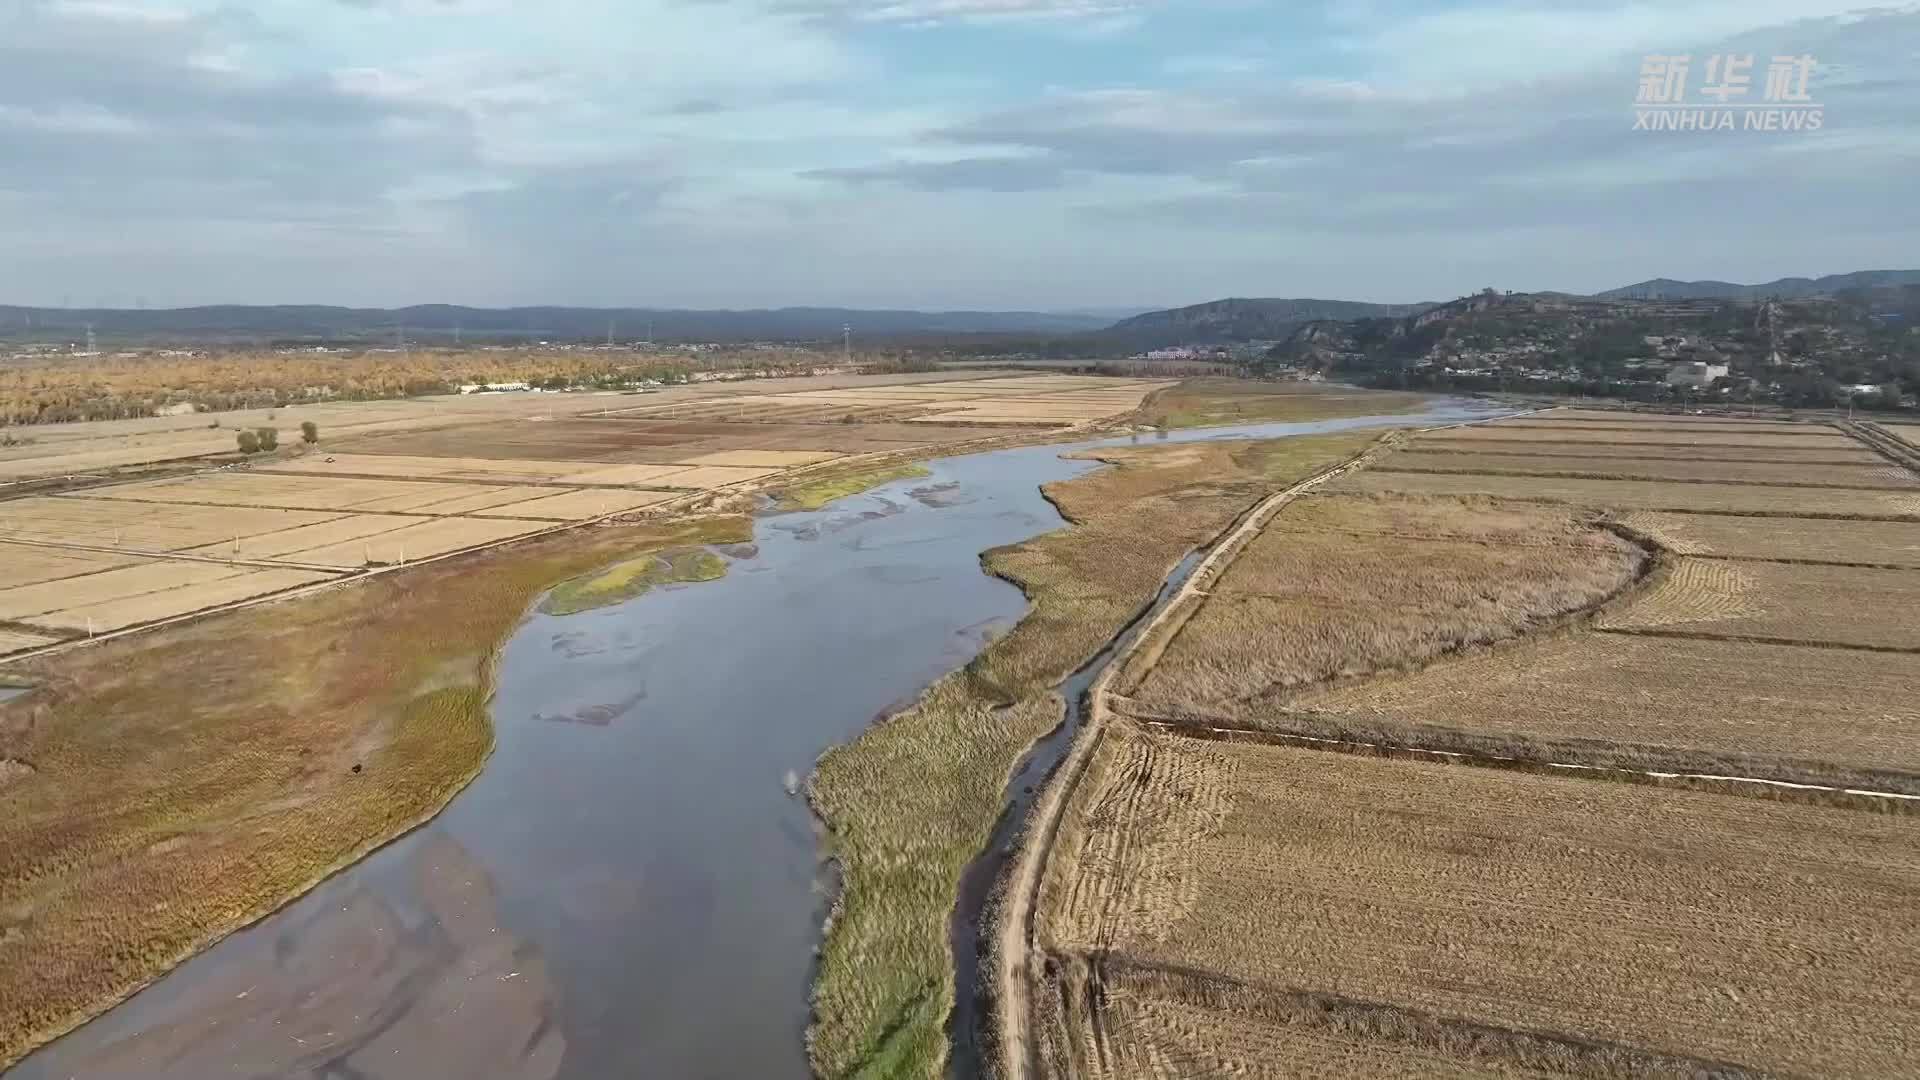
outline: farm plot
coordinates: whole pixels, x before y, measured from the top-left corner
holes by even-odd
[[[1325,1059],[1327,1027],[1365,1044],[1415,1055],[1397,1072],[1426,1074],[1421,1055],[1455,1058],[1481,1075],[1531,1069],[1565,1075],[1704,1075],[1731,1068],[1763,1073],[1874,1077],[1904,1074],[1920,1054],[1920,1029],[1910,1022],[1920,975],[1920,921],[1903,917],[1920,903],[1920,857],[1909,819],[1834,808],[1285,748],[1220,744],[1121,731],[1109,735],[1076,795],[1044,884],[1041,932],[1051,951],[1217,985],[1219,1008],[1255,1010],[1263,1025],[1323,1032],[1304,1046],[1308,1065]],[[1216,1028],[1232,1052],[1274,1054],[1272,1071],[1300,1076],[1289,1038],[1249,1045]]]
[[[251,570],[138,595],[66,608],[29,619],[31,624],[71,630],[106,632],[192,613],[225,604],[252,599],[333,578],[328,573],[299,570]],[[177,572],[180,563],[165,568]]]
[[[1606,460],[1627,459],[1703,462],[1769,463],[1815,465],[1888,465],[1887,459],[1863,445],[1824,447],[1811,450],[1787,448],[1746,448],[1723,449],[1595,443],[1561,446],[1546,444],[1515,445],[1498,441],[1477,446],[1459,440],[1431,443],[1416,439],[1398,448],[1395,456],[1522,457],[1543,462],[1576,459]]]
[[[1481,527],[1472,508],[1431,500],[1321,498],[1290,508],[1248,546],[1162,654],[1134,698],[1140,706],[1159,713],[1213,712],[1263,708],[1301,686],[1422,663],[1449,651],[1506,640],[1560,616],[1595,605],[1633,582],[1647,556],[1638,547],[1600,528],[1593,514],[1526,504],[1488,505],[1488,522]]]
[[[1920,573],[1910,570],[1746,562],[1684,558],[1660,572],[1649,592],[1625,608],[1607,613],[1598,624],[1611,629],[1707,634],[1920,651]],[[1920,657],[1914,663],[1915,678],[1920,681]]]
[[[693,466],[720,466],[781,469],[798,467],[832,460],[842,455],[830,452],[773,450],[738,450],[713,453],[687,459],[685,464]]]
[[[1910,493],[1833,488],[1773,486],[1497,475],[1466,473],[1426,473],[1397,471],[1391,458],[1380,466],[1347,475],[1329,486],[1331,490],[1354,492],[1396,492],[1451,495],[1486,495],[1632,510],[1707,511],[1736,514],[1882,518],[1920,518],[1920,491]]]
[[[312,455],[286,463],[269,466],[256,471],[430,480],[447,480],[564,485],[587,483],[611,485],[640,484],[677,471],[674,465],[633,465],[601,467],[576,461],[342,454],[323,457]]]
[[[1570,446],[1593,444],[1629,444],[1651,446],[1674,446],[1716,449],[1751,447],[1782,449],[1810,449],[1851,448],[1860,445],[1845,435],[1830,429],[1799,434],[1727,431],[1716,428],[1699,430],[1641,431],[1615,429],[1593,430],[1590,425],[1570,424],[1555,428],[1519,427],[1496,423],[1463,428],[1439,430],[1422,435],[1422,441],[1438,444],[1489,444],[1502,442]]]
[[[1546,636],[1438,663],[1422,671],[1301,694],[1284,710],[1247,710],[1242,720],[1278,731],[1548,761],[1732,775],[1920,792],[1920,700],[1912,693],[1920,668],[1912,654],[1609,633]]]
[[[88,490],[65,498],[83,500],[208,504],[230,507],[270,507],[294,509],[370,512],[448,512],[438,505],[456,503],[467,508],[523,500],[541,494],[544,489],[528,486],[490,486],[424,481],[344,478],[319,476],[227,473],[149,481]],[[566,489],[554,488],[543,491],[554,494]]]
[[[1710,481],[1797,486],[1845,487],[1867,489],[1920,489],[1920,475],[1884,461],[1849,464],[1809,464],[1663,458],[1536,456],[1525,454],[1459,453],[1430,451],[1412,454],[1396,454],[1384,464],[1394,470],[1558,476],[1610,479],[1669,480],[1687,482]]]
[[[1650,416],[1609,420],[1563,418],[1556,413],[1499,420],[1495,426],[1503,430],[1532,429],[1547,431],[1612,431],[1658,433],[1673,432],[1695,433],[1700,432],[1799,434],[1832,434],[1835,429],[1824,423],[1801,423],[1781,421],[1740,420],[1698,421],[1692,418]]]
[[[302,553],[398,530],[419,524],[422,519],[411,515],[374,514],[342,517],[316,524],[229,540],[188,550],[183,553],[212,558],[236,558],[252,560],[284,559],[294,562],[303,562]]]
[[[423,521],[419,518],[396,518],[404,523],[402,527],[287,553],[284,557],[287,561],[323,566],[355,568],[371,565],[393,565],[411,562],[535,532],[551,527],[548,523],[517,520],[479,520],[468,518],[447,518]]]
[[[89,574],[131,564],[137,558],[115,552],[99,552],[45,547],[0,541],[0,589],[16,587]]]
[[[0,655],[6,655],[44,646],[54,644],[63,639],[54,635],[34,633],[19,630],[0,628]]]
[[[505,518],[534,519],[558,522],[587,520],[655,505],[681,497],[678,493],[668,492],[598,489],[571,491],[474,511],[472,516],[480,518]]]
[[[246,568],[207,562],[148,559],[127,566],[83,576],[0,590],[0,620],[27,622],[60,610],[117,601],[185,586],[202,584],[243,574]]]
[[[604,417],[415,432],[356,441],[340,448],[356,454],[395,454],[430,457],[457,456],[477,458],[563,459],[581,462],[583,471],[594,463],[671,465],[708,454],[745,450],[857,453],[900,449],[980,438],[980,432],[973,428],[894,423],[848,424],[751,424],[631,419]]]
[[[0,502],[0,537],[126,548],[130,551],[173,551],[330,521],[342,515],[299,510],[152,504],[63,497],[34,497]]]
[[[1637,512],[1624,515],[1620,521],[1675,553],[1753,559],[1801,560],[1920,568],[1920,523],[1857,521],[1838,527],[1830,520],[1785,517],[1732,518],[1707,514]]]

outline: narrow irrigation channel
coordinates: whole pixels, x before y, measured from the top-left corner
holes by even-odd
[[[956,1080],[970,1080],[990,1074],[984,1063],[991,1052],[985,1022],[992,1014],[992,983],[981,970],[987,958],[983,934],[990,924],[994,902],[1036,799],[1075,741],[1086,713],[1088,691],[1116,658],[1173,598],[1211,548],[1203,546],[1187,554],[1163,582],[1154,600],[1091,659],[1056,688],[1065,703],[1061,724],[1029,748],[1016,767],[1007,789],[1007,803],[984,850],[965,869],[948,931],[956,972],[956,999],[948,1030],[952,1043],[948,1075]]]
[[[213,1076],[427,1080],[635,1076],[805,1078],[810,979],[834,882],[810,808],[792,793],[825,749],[847,741],[971,658],[1027,608],[1019,589],[981,571],[980,554],[1063,526],[1039,487],[1099,467],[1061,453],[1113,443],[1290,436],[1365,427],[1442,424],[1487,415],[1457,400],[1420,414],[1192,431],[1003,450],[931,462],[931,476],[894,483],[817,511],[761,517],[753,546],[724,550],[729,572],[720,580],[662,587],[615,606],[564,617],[531,612],[500,652],[492,712],[498,745],[480,777],[436,819],[183,965],[129,1001],[19,1063],[7,1080],[201,1080]],[[1071,721],[1029,753],[991,851],[1004,851],[1041,780],[1072,740]],[[1105,652],[1061,687],[1074,700],[1101,673]],[[958,955],[977,956],[977,905],[960,913],[968,939]],[[995,871],[970,871],[968,893],[985,899]]]

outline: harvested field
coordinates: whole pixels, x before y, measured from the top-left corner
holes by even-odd
[[[83,576],[0,591],[0,620],[28,621],[64,609],[119,601],[179,587],[196,585],[236,576],[243,572],[242,568],[216,563],[151,559],[114,569]]]
[[[715,453],[688,459],[684,464],[696,466],[724,466],[769,469],[782,469],[814,464],[835,459],[841,455],[832,452],[761,450],[741,450]]]
[[[1512,639],[1558,617],[1594,606],[1634,581],[1647,557],[1638,547],[1604,530],[1592,514],[1525,504],[1450,506],[1442,500],[1314,498],[1289,507],[1239,555],[1192,617],[1184,622],[1135,696],[1140,706],[1158,712],[1261,709],[1306,685],[1419,665],[1450,651]]]
[[[1756,559],[1808,560],[1841,563],[1858,563],[1920,568],[1920,524],[1861,521],[1838,527],[1831,520],[1782,517],[1756,518],[1729,518],[1720,515],[1636,512],[1622,516],[1623,523],[1677,553]]]
[[[1920,573],[1913,570],[1734,562],[1683,557],[1659,575],[1650,594],[1617,611],[1609,612],[1598,624],[1606,628],[1697,633],[1876,648],[1920,650]],[[1916,658],[1914,673],[1920,679],[1920,658]]]
[[[1607,633],[1548,636],[1437,664],[1420,672],[1302,694],[1285,710],[1247,710],[1241,720],[1285,732],[1564,762],[1748,776],[1920,793],[1920,700],[1913,695],[1915,658],[1909,654]]]
[[[1682,422],[1703,425],[1715,424],[1790,423],[1825,423],[1824,418],[1808,421],[1795,421],[1785,414],[1741,415],[1730,413],[1703,413],[1651,410],[1611,409],[1588,409],[1560,407],[1540,415],[1555,420],[1591,420],[1621,422]]]
[[[95,489],[63,498],[139,502],[208,504],[314,510],[374,512],[428,511],[437,504],[459,501],[463,505],[497,496],[496,504],[535,497],[542,489],[520,485],[496,487],[438,482],[245,473],[226,473],[133,483]]]
[[[236,545],[232,539],[190,550],[184,553],[212,558],[243,558],[252,560],[285,558],[292,562],[305,561],[297,557],[301,553],[418,525],[422,519],[409,515],[357,515],[337,518],[322,523],[241,538]]]
[[[977,439],[982,435],[976,428],[902,423],[842,424],[752,424],[609,418],[595,419],[559,419],[543,422],[403,433],[341,444],[343,449],[357,454],[524,459],[563,459],[586,463],[621,464],[678,464],[690,458],[738,450],[779,450],[844,454],[867,453]]]
[[[1497,441],[1477,446],[1458,439],[1438,442],[1415,439],[1396,449],[1396,455],[1409,458],[1434,456],[1465,457],[1473,456],[1521,458],[1544,463],[1572,459],[1604,460],[1625,459],[1652,461],[1764,463],[1807,465],[1889,465],[1887,459],[1864,445],[1823,447],[1819,449],[1769,448],[1750,447],[1727,449],[1595,443],[1559,446],[1544,443],[1516,446]]]
[[[368,565],[394,565],[424,559],[550,528],[548,523],[519,520],[480,520],[465,518],[434,519],[396,518],[402,527],[289,552],[284,557],[289,561],[318,565],[357,568]]]
[[[171,551],[198,547],[239,536],[246,537],[329,521],[342,515],[319,512],[233,507],[176,506],[62,497],[33,497],[0,502],[0,537],[62,542],[105,547],[123,547],[131,551]]]
[[[1470,427],[1440,430],[1424,434],[1420,440],[1434,445],[1460,443],[1472,445],[1505,442],[1568,446],[1592,444],[1628,444],[1650,446],[1689,446],[1716,450],[1734,447],[1749,447],[1808,450],[1857,447],[1858,443],[1834,429],[1815,429],[1804,434],[1784,434],[1761,432],[1722,431],[1717,427],[1697,431],[1685,430],[1651,432],[1616,429],[1593,430],[1591,425],[1565,425],[1556,429],[1513,426],[1504,421]]]
[[[135,561],[133,557],[116,553],[42,547],[26,544],[0,542],[0,590],[94,573],[127,565]]]
[[[596,484],[622,485],[643,483],[678,471],[678,465],[631,465],[599,468],[579,461],[469,458],[438,458],[396,455],[342,454],[322,456],[311,454],[297,460],[260,467],[255,471],[438,480],[445,479],[501,483]]]
[[[689,490],[707,490],[742,483],[775,475],[782,471],[782,467],[747,467],[712,465],[705,465],[682,470],[652,482],[655,487]]]
[[[681,497],[676,492],[628,491],[609,489],[592,489],[566,492],[474,511],[472,516],[482,518],[511,518],[556,521],[582,521],[656,505]]]
[[[1392,492],[1450,495],[1480,495],[1568,503],[1625,510],[1709,511],[1736,514],[1888,518],[1920,518],[1920,491],[1909,493],[1823,488],[1493,475],[1462,473],[1415,473],[1394,471],[1392,458],[1378,467],[1347,475],[1330,486],[1330,490],[1350,492]]]
[[[1871,489],[1920,489],[1920,475],[1882,460],[1855,464],[1818,464],[1685,460],[1665,458],[1542,456],[1511,454],[1423,452],[1416,454],[1396,454],[1382,465],[1397,471],[1424,471],[1624,479],[1669,480],[1687,482],[1712,481],[1799,486],[1817,486]]]
[[[291,569],[287,570],[249,570],[118,599],[70,607],[31,618],[32,624],[73,631],[93,631],[103,633],[174,617],[332,579],[332,574]],[[193,578],[182,574],[176,580],[189,583]],[[177,575],[178,566],[166,568]]]
[[[1428,1056],[1471,1074],[1698,1075],[1709,1071],[1873,1077],[1903,1074],[1920,1053],[1920,1030],[1910,1023],[1920,974],[1920,922],[1892,917],[1920,903],[1920,855],[1908,819],[1823,807],[1275,747],[1233,746],[1118,730],[1103,743],[1073,802],[1043,894],[1041,933],[1050,950],[1070,956],[1113,954],[1125,987],[1146,985],[1178,1001],[1216,983],[1223,1011],[1256,1013],[1254,1032],[1305,1028],[1304,1065],[1291,1062],[1292,1038],[1262,1040],[1272,1071],[1295,1076],[1354,1038],[1382,1052],[1411,1051],[1389,1075],[1427,1075]],[[1233,1057],[1256,1049],[1216,1026]]]
[[[1554,413],[1499,420],[1496,425],[1500,430],[1533,429],[1545,431],[1612,431],[1656,433],[1675,432],[1697,433],[1702,431],[1739,433],[1808,434],[1832,434],[1835,430],[1830,424],[1748,420],[1722,420],[1702,422],[1689,417],[1645,417],[1615,420],[1566,419]]]
[[[1072,966],[1041,992],[1049,1003],[1070,1002],[1072,1017],[1056,1017],[1047,1037],[1045,1076],[1104,1078],[1227,1076],[1279,1080],[1307,1077],[1432,1078],[1458,1079],[1563,1076],[1529,1068],[1475,1037],[1480,1032],[1451,1030],[1398,1015],[1344,1010],[1326,996],[1242,986],[1222,979],[1146,967],[1110,959],[1101,965],[1097,1014],[1091,1007],[1084,973]]]
[[[56,643],[60,637],[14,629],[0,628],[0,656]]]

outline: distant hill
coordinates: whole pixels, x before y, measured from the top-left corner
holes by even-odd
[[[364,309],[324,306],[226,306],[160,310],[27,308],[0,306],[0,339],[19,341],[80,340],[90,325],[102,341],[262,342],[266,341],[383,342],[450,343],[457,335],[465,342],[598,341],[612,334],[619,341],[774,341],[838,340],[849,325],[857,338],[983,334],[1066,335],[1101,329],[1112,320],[1093,314],[1004,311],[921,311],[824,308],[790,308],[763,310],[610,309],[557,307],[494,309],[431,305],[392,309]]]
[[[1106,329],[1100,336],[1141,348],[1183,344],[1208,344],[1287,339],[1299,325],[1317,321],[1406,316],[1432,308],[1433,304],[1396,305],[1320,299],[1242,299],[1236,298],[1162,311],[1151,312],[1123,320]]]
[[[1646,281],[1596,294],[1603,299],[1728,299],[1736,300],[1793,299],[1830,295],[1849,290],[1920,284],[1920,270],[1877,270],[1855,272],[1812,279],[1801,277],[1785,278],[1763,284],[1747,285],[1718,281],[1681,281],[1663,278]]]

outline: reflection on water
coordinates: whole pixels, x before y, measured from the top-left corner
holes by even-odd
[[[820,511],[769,516],[720,580],[659,588],[622,605],[562,618],[533,613],[503,650],[493,711],[499,745],[480,778],[429,826],[389,846],[252,929],[236,934],[107,1015],[24,1062],[7,1079],[195,1080],[220,1076],[371,1080],[501,1077],[804,1077],[808,986],[830,885],[813,816],[789,790],[823,752],[967,660],[1025,609],[1019,590],[980,571],[979,554],[1062,524],[1037,487],[1098,466],[1059,455],[1126,436],[1073,446],[1032,447],[932,462],[932,476],[901,481]],[[1427,415],[1149,435],[1169,442],[1287,434],[1472,418],[1454,407]]]
[[[415,847],[407,861],[423,911],[411,919],[370,887],[349,887],[298,922],[275,928],[272,946],[216,970],[180,998],[175,1016],[94,1052],[75,1055],[61,1067],[77,1076],[137,1076],[159,1080],[199,1080],[224,1075],[341,1078],[376,1075],[459,1080],[482,1076],[532,1080],[557,1077],[567,1044],[554,1019],[554,989],[539,950],[503,927],[489,874],[457,842],[441,834]]]

